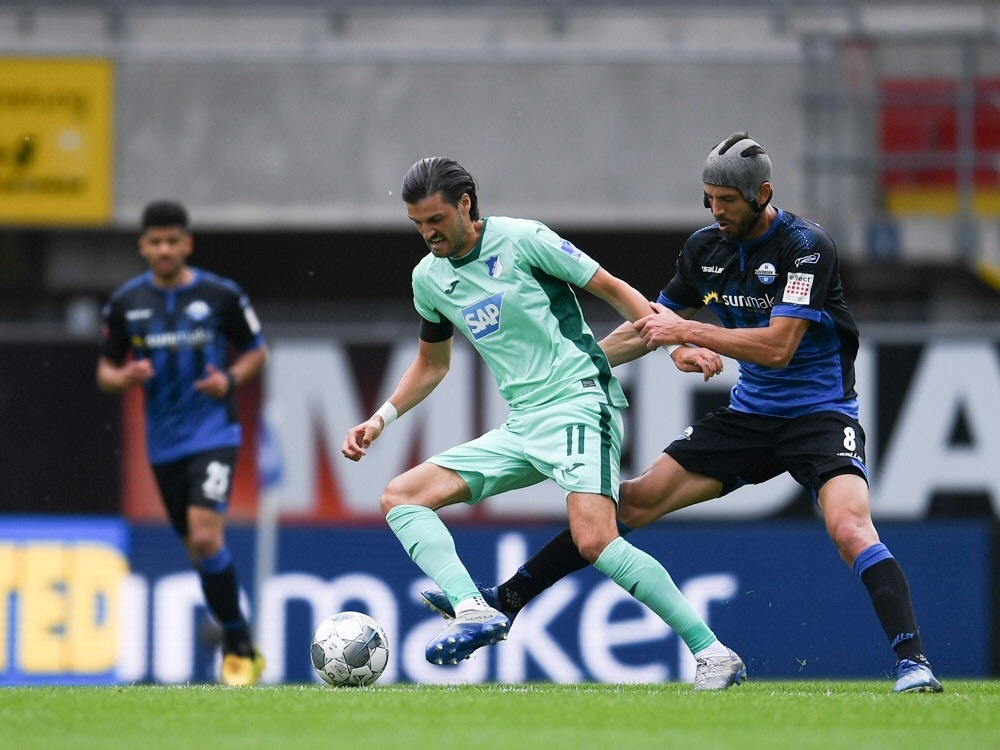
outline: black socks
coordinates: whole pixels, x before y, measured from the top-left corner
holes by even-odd
[[[525,563],[510,579],[498,586],[498,598],[504,611],[515,614],[529,601],[561,578],[589,566],[589,562],[581,556],[572,538],[571,531],[567,528],[551,540]]]
[[[859,576],[869,592],[877,616],[898,658],[906,658],[915,661],[925,661],[907,581],[902,569],[894,558],[888,557],[866,568]]]
[[[202,587],[208,607],[223,629],[223,653],[234,653],[241,656],[253,656],[253,645],[248,625],[239,607],[239,590],[234,567],[231,563],[217,572],[208,572],[202,568],[198,569]]]

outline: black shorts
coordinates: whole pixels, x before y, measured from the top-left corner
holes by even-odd
[[[182,538],[186,538],[188,529],[187,511],[190,506],[202,507],[224,514],[228,505],[238,451],[238,447],[224,447],[205,451],[171,462],[152,466],[153,471],[172,526]]]
[[[838,474],[853,473],[867,480],[864,431],[856,420],[839,412],[827,411],[808,414],[793,418],[781,418],[741,412],[724,407],[704,417],[688,428],[664,450],[685,470],[711,477],[722,482],[724,495],[745,484],[758,484],[786,472],[813,493],[813,499],[824,482]]]

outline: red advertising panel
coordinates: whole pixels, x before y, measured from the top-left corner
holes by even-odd
[[[958,146],[959,142],[958,83],[951,78],[885,79],[881,84],[879,148],[884,158],[880,178],[888,211],[898,214],[920,214],[951,215],[958,210]],[[973,173],[974,196],[973,207],[976,214],[1000,215],[1000,78],[976,79],[973,85],[972,142],[975,158]]]

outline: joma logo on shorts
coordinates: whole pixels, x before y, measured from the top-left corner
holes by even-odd
[[[505,290],[484,299],[462,310],[462,315],[474,339],[478,340],[499,330],[502,305]]]

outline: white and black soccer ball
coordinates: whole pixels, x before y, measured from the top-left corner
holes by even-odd
[[[375,620],[363,613],[348,611],[329,617],[320,624],[313,638],[310,654],[313,665],[321,678],[330,685],[339,686],[365,687],[376,681],[385,669],[388,659],[388,641],[382,628]]]

